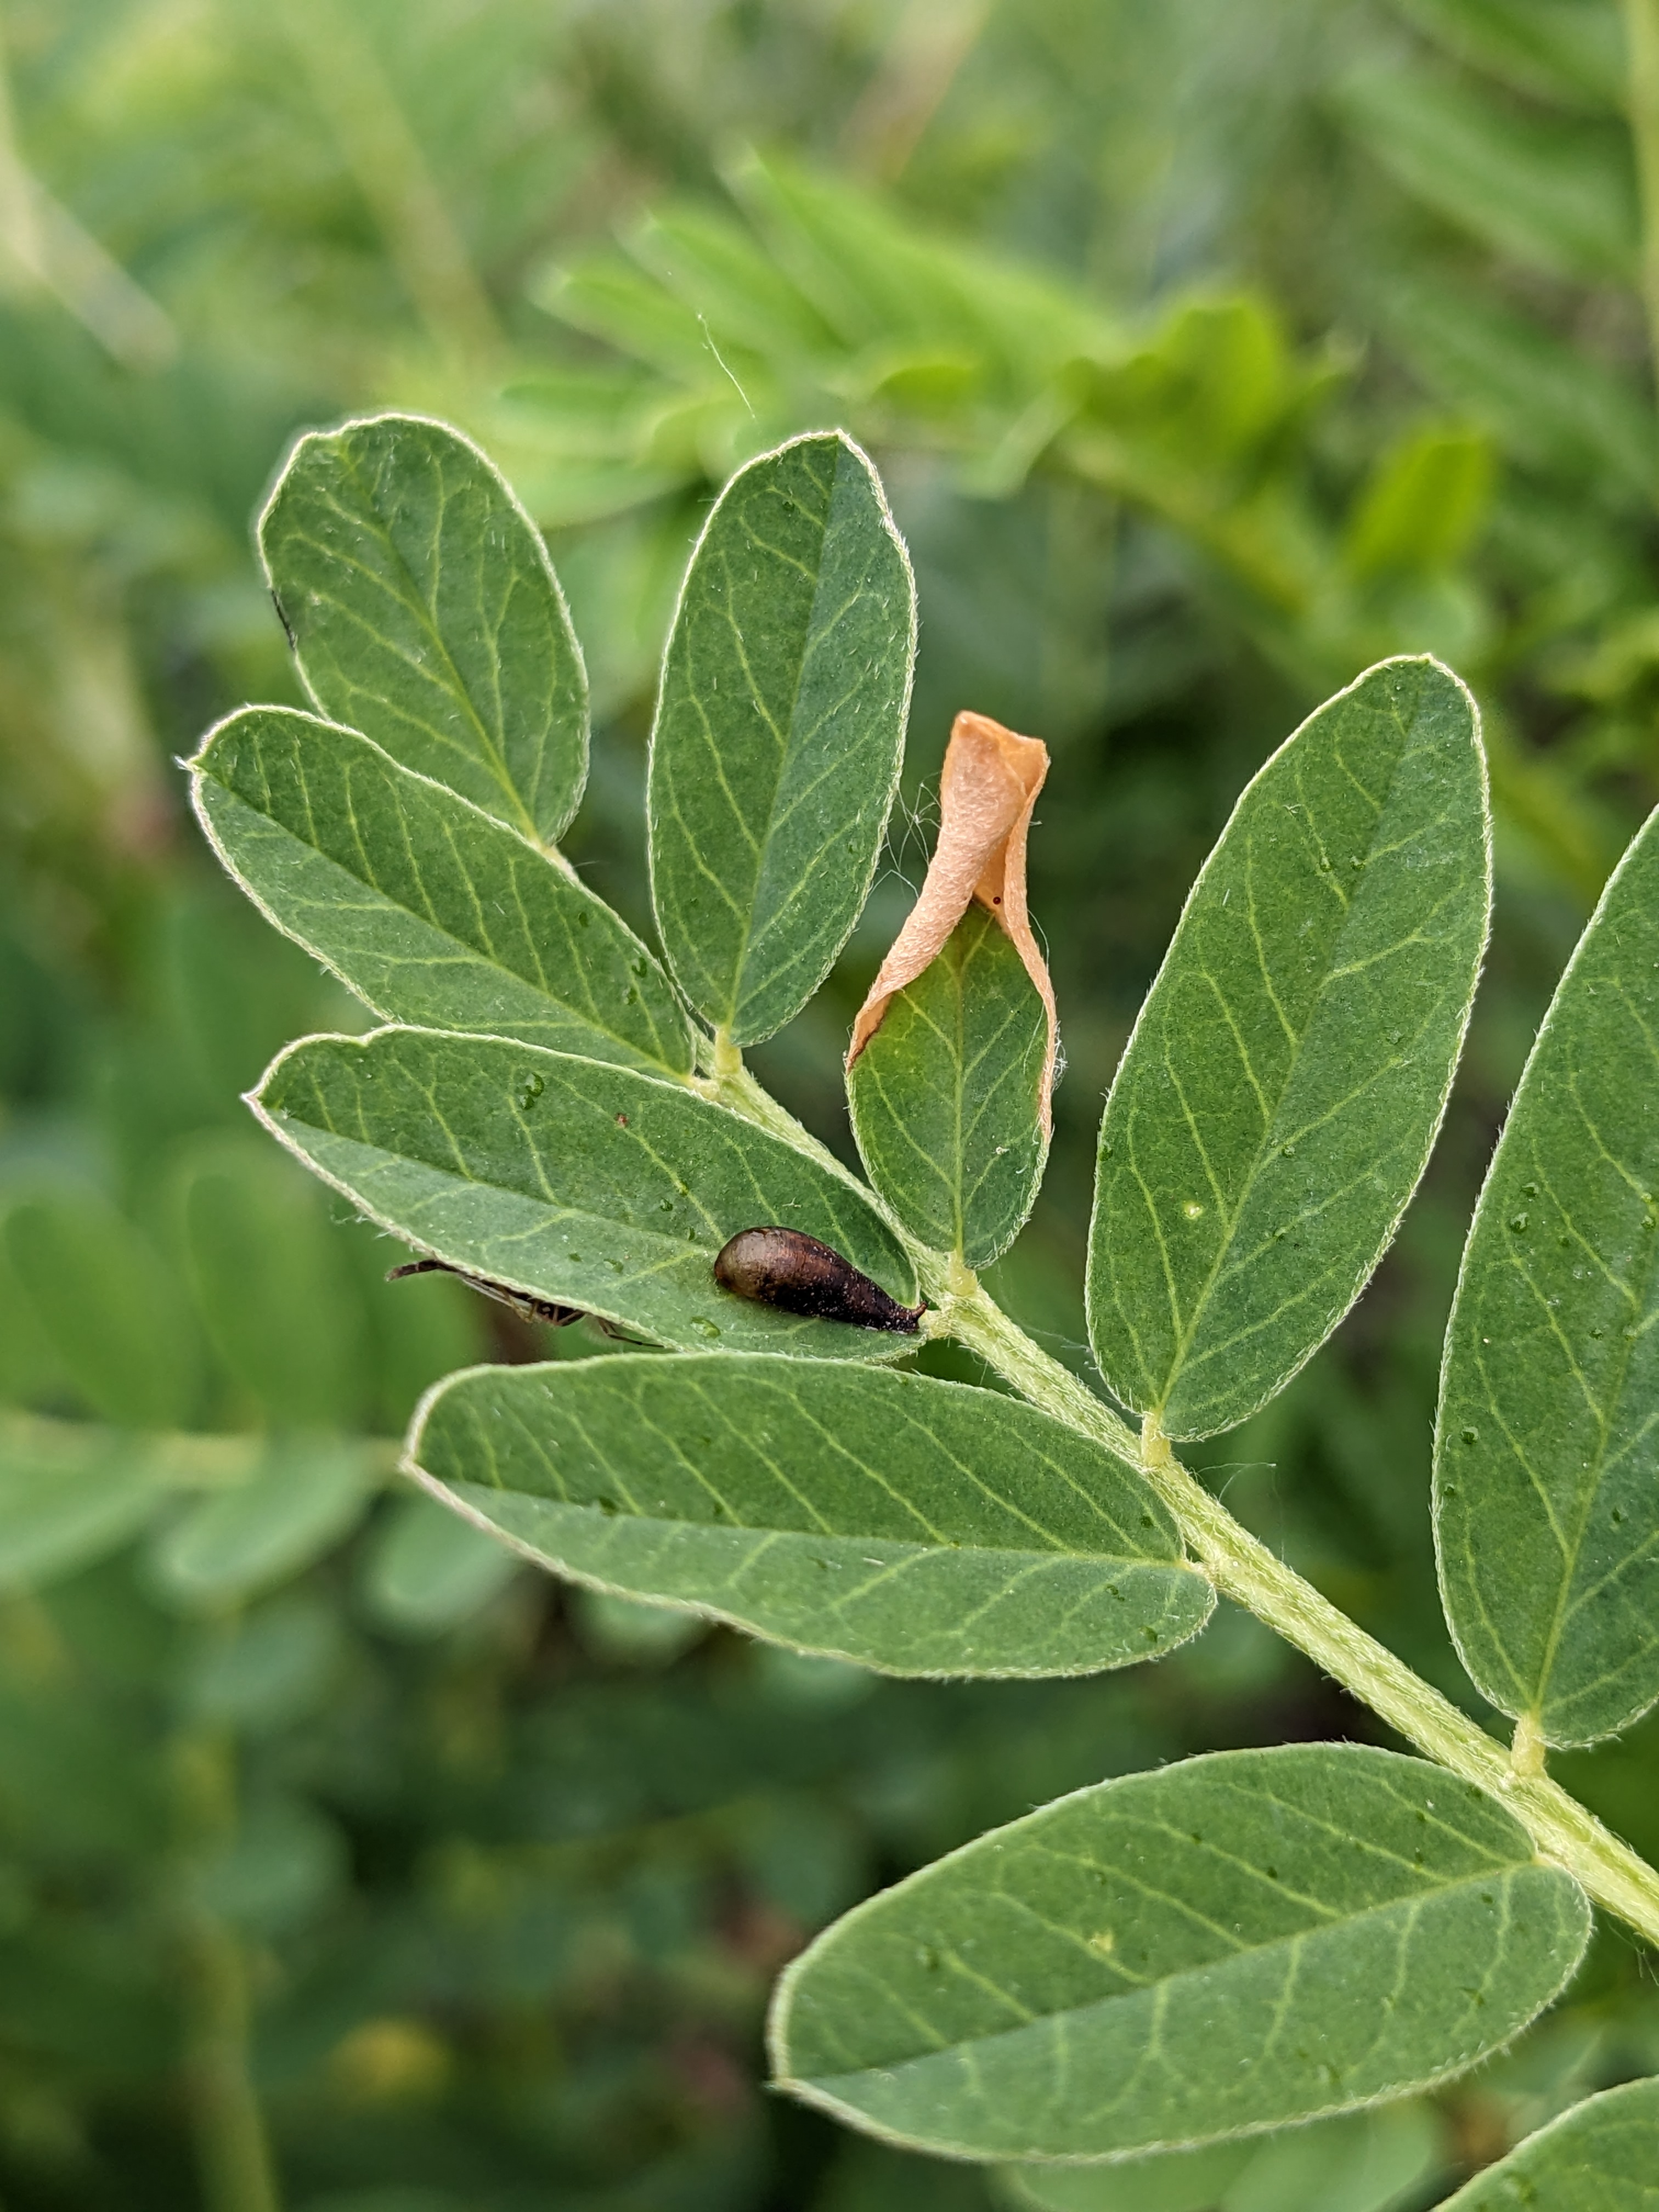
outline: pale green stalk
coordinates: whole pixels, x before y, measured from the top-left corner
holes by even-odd
[[[280,2212],[280,2197],[262,2109],[251,2075],[251,1996],[247,1956],[239,1934],[191,1894],[198,1868],[234,1834],[238,1817],[234,1746],[222,1731],[203,1729],[183,1733],[172,1747],[174,1795],[180,1833],[180,1995],[184,2021],[186,2106],[205,2204],[210,2212]]]
[[[1570,1871],[1593,1899],[1659,1947],[1659,1874],[1542,1771],[1541,1748],[1522,1729],[1509,1750],[1324,1597],[1240,1524],[1175,1456],[1168,1437],[1150,1420],[1139,1433],[1080,1380],[1024,1335],[968,1272],[909,1237],[874,1194],[866,1193],[910,1250],[924,1291],[939,1312],[936,1333],[952,1335],[1030,1403],[1093,1440],[1146,1476],[1175,1517],[1190,1552],[1220,1592],[1248,1609],[1375,1712],[1424,1754],[1472,1784],[1498,1795],[1533,1838],[1540,1858]],[[764,1091],[740,1064],[724,1067],[707,1087],[726,1104],[816,1159],[835,1164],[826,1149]]]
[[[1175,1517],[1192,1553],[1222,1593],[1248,1608],[1428,1756],[1474,1784],[1498,1794],[1532,1837],[1541,1857],[1571,1871],[1593,1899],[1659,1945],[1659,1875],[1540,1770],[1532,1743],[1518,1744],[1514,1755],[1330,1602],[1238,1523],[1175,1456],[1169,1441],[1150,1420],[1139,1436],[1073,1375],[1033,1343],[980,1291],[953,1305],[951,1331],[1034,1404],[1093,1438],[1145,1473]]]

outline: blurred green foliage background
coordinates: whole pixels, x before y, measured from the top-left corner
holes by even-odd
[[[712,491],[734,464],[791,430],[840,422],[871,446],[918,562],[923,629],[910,767],[887,871],[831,986],[755,1063],[791,1106],[845,1148],[838,1061],[847,1023],[921,876],[949,716],[970,705],[1048,738],[1055,758],[1031,855],[1070,1065],[1040,1214],[994,1285],[1046,1342],[1081,1364],[1080,1264],[1099,1100],[1192,875],[1243,781],[1312,703],[1388,650],[1438,650],[1476,686],[1492,745],[1501,890],[1495,947],[1447,1135],[1396,1252],[1334,1346],[1266,1416],[1208,1449],[1230,1504],[1436,1682],[1467,1698],[1434,1600],[1426,1482],[1437,1349],[1467,1210],[1537,1016],[1605,872],[1659,791],[1658,458],[1623,22],[1607,0],[8,0],[0,36],[0,2205],[9,2212],[267,2211],[350,2212],[985,2212],[984,2176],[887,2154],[763,2096],[758,2035],[769,1978],[809,1932],[872,1886],[1067,1787],[1200,1748],[1377,1729],[1239,1615],[1156,1670],[1051,1686],[894,1684],[550,1586],[394,1486],[395,1437],[422,1387],[467,1359],[592,1354],[584,1328],[544,1339],[441,1278],[386,1285],[395,1252],[258,1138],[237,1098],[287,1037],[364,1018],[216,876],[173,763],[240,699],[298,696],[249,549],[248,518],[294,431],[381,404],[441,413],[483,441],[549,532],[595,679],[596,767],[572,854],[599,890],[643,924],[643,742],[673,588]],[[1436,2100],[1401,2208],[1425,2204],[1583,2091],[1659,2065],[1659,2003],[1614,1932],[1564,2007],[1504,2063]],[[1560,1769],[1634,1843],[1659,1850],[1659,1725]]]

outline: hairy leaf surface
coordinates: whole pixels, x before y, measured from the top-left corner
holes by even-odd
[[[1487,1698],[1511,1715],[1530,1715],[1548,1742],[1582,1743],[1620,1729],[1659,1698],[1659,815],[1652,817],[1616,871],[1560,984],[1530,1056],[1474,1214],[1446,1340],[1436,1449],[1435,1513],[1443,1602],[1464,1662]]]
[[[538,1297],[586,1310],[678,1348],[788,1351],[837,1358],[891,1358],[909,1346],[907,1337],[791,1315],[720,1291],[712,1278],[718,1250],[740,1228],[778,1223],[824,1241],[905,1304],[917,1296],[909,1261],[856,1185],[690,1090],[611,1065],[495,1040],[390,1028],[361,1040],[326,1036],[303,1041],[277,1058],[251,1102],[274,1133],[368,1214],[428,1255]]]
[[[1182,1438],[1235,1426],[1273,1395],[1340,1322],[1374,1269],[1427,1162],[1460,1052],[1486,937],[1491,894],[1484,771],[1473,700],[1458,680],[1431,659],[1383,662],[1313,715],[1253,779],[1199,878],[1115,1079],[1102,1127],[1088,1283],[1091,1334],[1103,1376],[1121,1401]]]
[[[288,709],[252,707],[219,724],[192,764],[198,814],[226,866],[275,925],[314,952],[381,1017],[428,1027],[492,1034],[672,1074],[690,1074],[694,1057],[689,1026],[659,964],[613,911],[535,845],[443,786],[404,769],[359,733]]]
[[[848,1097],[854,1133],[870,1178],[910,1231],[939,1250],[960,1253],[970,1267],[987,1266],[1012,1241],[1030,1212],[1047,1157],[1042,1094],[1048,1043],[1046,1010],[1012,941],[985,908],[973,906],[924,973],[890,1000],[882,1022],[848,1072]]]
[[[587,684],[580,651],[540,534],[491,462],[459,432],[422,417],[389,413],[300,440],[259,523],[259,540],[271,586],[309,692],[324,715],[362,731],[392,754],[540,842],[553,842],[574,816],[586,775],[588,731]]]
[[[1480,2173],[1445,2203],[1443,2212],[1659,2212],[1659,2081],[1652,2078],[1626,2084],[1583,2101],[1522,2143],[1508,2156]]]
[[[764,1636],[903,1674],[1043,1675],[1093,1671],[1159,1655],[1202,1626],[1214,1603],[1210,1584],[1184,1564],[1176,1528],[1147,1484],[1082,1437],[1013,1399],[925,1377],[779,1358],[606,1358],[513,1370],[480,1368],[437,1386],[410,1432],[410,1459],[447,1494],[542,1564],[629,1596],[684,1603]]]
[[[897,784],[915,647],[915,594],[909,564],[871,464],[844,434],[800,437],[751,463],[727,484],[691,560],[666,653],[651,750],[648,795],[653,897],[669,965],[693,1006],[740,1045],[768,1036],[799,1009],[825,976],[863,908]]]
[[[1565,1873],[1535,1863],[1527,1834],[1492,1798],[1426,1763],[1366,1747],[1321,1745],[1218,1753],[1080,1791],[957,1851],[855,1910],[821,1936],[783,1976],[771,2028],[775,2069],[784,2085],[851,2123],[928,2151],[976,2158],[1110,2158],[1223,2140],[1404,2094],[1466,2068],[1505,2042],[1563,1987],[1583,1953],[1590,1920],[1584,1893]]]

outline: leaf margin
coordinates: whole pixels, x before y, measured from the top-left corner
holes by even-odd
[[[867,451],[844,427],[799,430],[748,458],[721,484],[691,548],[675,598],[658,667],[655,701],[647,750],[645,782],[649,893],[653,922],[665,966],[682,999],[698,1018],[715,1028],[676,972],[657,895],[652,793],[661,715],[670,659],[697,563],[728,495],[745,473],[804,444],[832,440],[856,459],[867,475],[881,526],[896,553],[907,591],[906,674],[897,714],[898,736],[895,765],[866,877],[845,935],[827,957],[817,979],[786,1021],[793,1018],[821,989],[866,906],[878,874],[901,783],[914,694],[920,622],[916,575],[908,544],[896,521],[883,478]],[[764,1042],[786,1024],[779,1023],[761,1037],[745,1037],[744,1044]]]
[[[904,1270],[896,1294],[902,1304],[926,1294],[918,1255],[922,1249],[899,1228],[882,1200],[824,1147],[800,1146],[779,1135],[775,1128],[734,1109],[702,1078],[678,1084],[639,1070],[491,1035],[433,1030],[406,1023],[387,1023],[362,1032],[319,1031],[290,1041],[275,1054],[251,1089],[240,1096],[258,1122],[305,1170],[351,1204],[356,1218],[368,1221],[417,1254],[443,1261],[442,1253],[365,1203],[358,1193],[319,1164],[283,1131],[276,1116],[264,1103],[263,1093],[280,1069],[306,1048],[324,1044],[362,1048],[391,1035],[404,1035],[470,1046],[489,1044],[592,1067],[605,1075],[631,1079],[660,1089],[676,1099],[694,1098],[768,1143],[798,1154],[805,1167],[836,1182],[868,1210],[890,1243]],[[849,1358],[858,1364],[888,1364],[918,1350],[921,1338],[871,1330],[856,1332],[880,1340]],[[608,1315],[597,1304],[584,1304],[582,1310],[629,1328],[637,1325],[626,1316]],[[515,1285],[510,1274],[500,1279],[533,1298],[549,1295],[533,1285]],[[653,1337],[650,1341],[665,1350],[696,1350],[700,1346],[674,1345]]]
[[[924,2142],[846,2105],[793,2075],[786,2065],[784,2029],[795,1985],[811,1960],[848,1922],[880,1906],[902,1889],[920,1886],[946,1865],[982,1849],[991,1838],[1028,1827],[1063,1805],[1115,1787],[1193,1767],[1249,1757],[1275,1757],[1308,1749],[1361,1753],[1423,1769],[1486,1800],[1513,1825],[1530,1846],[1531,1835],[1493,1790],[1474,1783],[1415,1751],[1396,1753],[1381,1746],[1340,1740],[1316,1744],[1289,1743],[1199,1753],[1158,1768],[1136,1771],[1085,1784],[967,1840],[857,1902],[821,1929],[786,1964],[775,1982],[765,2015],[764,2040],[770,2087],[865,2136],[899,2150],[973,2163],[988,2172],[1010,2161],[1012,2154],[935,2140]],[[1529,2027],[1565,1993],[1582,1968],[1595,1929],[1595,1902],[1577,1875],[1533,1848],[1528,1867],[1563,1876],[1582,1908],[1577,1948],[1553,1991],[1542,1998],[1504,2041],[1471,2060],[1457,2061],[1411,2084],[1304,2113],[1294,2121],[1278,2118],[1180,2142],[1160,2142],[1114,2154],[1023,2154],[1014,2161],[1048,2170],[1122,2165],[1156,2153],[1268,2138],[1310,2120],[1376,2109],[1468,2075]]]
[[[309,710],[250,702],[218,718],[204,734],[196,753],[179,763],[190,776],[190,803],[202,834],[228,878],[277,933],[301,947],[370,1012],[381,1026],[423,1027],[376,1003],[330,956],[278,915],[235,863],[209,815],[201,792],[205,781],[218,782],[201,766],[213,741],[246,715],[277,714],[301,720],[313,728],[344,735],[368,747],[398,775],[408,777],[487,823],[491,833],[513,836],[529,854],[564,877],[575,891],[604,914],[657,969],[682,1024],[688,1048],[683,1071],[659,1061],[642,1072],[660,1073],[661,1079],[690,1083],[696,1073],[699,1035],[681,994],[665,968],[624,918],[586,885],[556,846],[538,844],[522,830],[501,819],[448,785],[400,761],[367,733]],[[325,862],[330,858],[313,844],[305,849]],[[443,1032],[495,1037],[499,1031]],[[639,1066],[636,1060],[617,1060],[617,1066]],[[239,796],[218,783],[232,799]],[[476,954],[481,964],[487,964],[486,955]]]
[[[485,1360],[451,1371],[428,1386],[411,1413],[399,1453],[398,1471],[449,1510],[540,1571],[587,1590],[681,1613],[739,1632],[756,1643],[858,1667],[884,1680],[938,1682],[1079,1680],[1161,1661],[1200,1636],[1212,1620],[1220,1594],[1213,1580],[1190,1552],[1176,1518],[1149,1483],[1145,1487],[1176,1540],[1169,1560],[1139,1562],[1186,1573],[1207,1593],[1207,1601],[1194,1626],[1142,1657],[1088,1668],[921,1668],[879,1661],[826,1644],[806,1644],[765,1629],[712,1602],[646,1593],[552,1558],[504,1528],[419,1462],[418,1450],[431,1411],[453,1387],[502,1371],[500,1362]],[[833,1362],[801,1356],[791,1361],[796,1366],[828,1366],[854,1376],[907,1374],[880,1360]],[[1047,1419],[1136,1480],[1138,1470],[1117,1461],[1105,1446],[1073,1430],[1023,1397],[1011,1401],[1024,1413]],[[661,1358],[703,1361],[787,1359],[787,1353],[665,1351]],[[954,1393],[998,1394],[945,1378],[912,1376]],[[617,1355],[599,1354],[600,1364]],[[514,1368],[514,1376],[535,1370]]]
[[[1348,1317],[1398,1236],[1400,1225],[1419,1189],[1441,1134],[1464,1049],[1491,939],[1494,883],[1493,827],[1491,780],[1480,705],[1470,686],[1437,653],[1386,654],[1311,709],[1246,781],[1186,896],[1163,959],[1141,1002],[1118,1061],[1103,1110],[1097,1139],[1103,1139],[1114,1095],[1185,926],[1216,860],[1244,805],[1260,781],[1314,722],[1383,669],[1405,664],[1420,664],[1444,676],[1468,704],[1480,806],[1485,916],[1482,937],[1439,1105],[1427,1134],[1421,1163],[1341,1310],[1289,1368],[1264,1387],[1260,1395],[1224,1425],[1189,1437],[1185,1430],[1173,1433],[1176,1441],[1194,1442],[1231,1431],[1261,1412],[1286,1389]],[[1085,1325],[1097,1369],[1100,1357],[1094,1348],[1094,1248],[1101,1201],[1100,1160],[1097,1153],[1085,1259]],[[1109,1391],[1117,1394],[1100,1367]]]
[[[347,433],[398,422],[442,434],[466,450],[495,483],[508,507],[525,527],[551,593],[574,662],[581,705],[580,735],[570,791],[562,812],[549,823],[544,840],[550,848],[569,829],[585,797],[592,767],[592,688],[581,643],[544,535],[506,474],[476,439],[453,423],[417,410],[391,408],[367,413],[355,413],[327,428],[313,425],[299,429],[289,441],[258,502],[252,523],[253,546],[262,577],[289,647],[289,655],[310,704],[319,719],[331,720],[306,669],[296,634],[289,623],[265,544],[266,526],[301,450],[309,443],[343,439]],[[527,822],[534,821],[531,811],[514,788]]]
[[[1521,1729],[1537,1724],[1530,1709],[1519,1715],[1487,1687],[1485,1669],[1477,1672],[1449,1602],[1441,1507],[1445,1456],[1450,1455],[1443,1418],[1447,1413],[1455,1329],[1462,1304],[1477,1233],[1486,1219],[1489,1199],[1496,1211],[1498,1174],[1506,1164],[1504,1150],[1531,1072],[1555,1039],[1557,1017],[1567,1000],[1581,963],[1601,948],[1593,942],[1620,890],[1623,878],[1639,859],[1651,866],[1659,860],[1659,805],[1656,806],[1633,835],[1609,874],[1561,972],[1528,1050],[1486,1166],[1465,1237],[1443,1341],[1431,1445],[1431,1519],[1442,1614],[1461,1667],[1480,1696],[1496,1711],[1516,1721]],[[1589,1736],[1559,1737],[1539,1731],[1538,1743],[1563,1750],[1581,1749],[1611,1740],[1644,1717],[1659,1703],[1659,1667],[1655,1669],[1653,1692],[1642,1705],[1617,1723]]]

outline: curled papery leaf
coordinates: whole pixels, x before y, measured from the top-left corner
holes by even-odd
[[[1042,741],[1015,733],[988,717],[964,710],[954,720],[940,781],[940,831],[921,892],[887,956],[854,1023],[846,1065],[850,1068],[880,1025],[892,997],[921,975],[939,954],[973,900],[989,909],[1013,944],[1047,1011],[1048,1045],[1041,1091],[1041,1110],[1045,1137],[1051,1127],[1051,1099],[1057,1052],[1056,1007],[1047,965],[1030,927],[1026,895],[1026,843],[1033,811],[1048,771],[1049,756]]]

